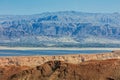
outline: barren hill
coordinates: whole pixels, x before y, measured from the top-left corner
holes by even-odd
[[[98,60],[84,62],[77,64],[68,63],[61,61],[50,61],[43,64],[39,66],[33,67],[35,68],[31,68],[25,69],[26,68],[19,69],[22,67],[16,68],[18,67],[12,67],[14,68],[11,67],[11,73],[8,77],[8,75],[0,78],[3,80],[120,80],[120,60],[114,59],[110,59],[112,60],[100,60],[96,61]],[[12,72],[12,70],[16,70],[15,69],[17,70],[14,72]],[[4,73],[0,75],[2,75],[5,73],[3,72]]]
[[[88,54],[70,55],[50,56],[37,56],[11,57],[1,57],[0,60],[0,80],[120,80],[120,51],[114,51],[110,53],[98,54]]]

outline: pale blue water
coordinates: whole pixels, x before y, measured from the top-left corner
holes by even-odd
[[[111,50],[0,50],[0,56],[26,56],[39,55],[58,55],[71,54],[82,54],[80,53],[85,54],[97,53],[110,52],[111,52]]]

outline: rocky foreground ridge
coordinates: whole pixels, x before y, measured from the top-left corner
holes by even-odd
[[[37,66],[34,68],[29,69],[20,71],[21,72],[17,72],[9,77],[8,78],[7,80],[120,80],[120,60],[114,59],[110,60],[96,61],[90,61],[77,64],[73,64],[60,61],[50,61],[41,65],[42,66]]]
[[[120,80],[120,51],[114,51],[110,53],[96,54],[85,54],[69,55],[51,56],[38,56],[14,57],[1,57],[0,60],[0,80]]]

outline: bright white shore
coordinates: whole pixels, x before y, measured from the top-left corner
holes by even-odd
[[[0,46],[0,50],[120,50],[120,48],[63,48],[49,47],[45,48],[39,47],[6,47]]]

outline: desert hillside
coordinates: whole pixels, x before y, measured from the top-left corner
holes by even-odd
[[[0,60],[0,80],[120,80],[120,51],[114,51],[110,53],[92,54],[67,55],[51,56],[32,56],[14,57],[1,57]]]
[[[68,63],[61,61],[50,61],[43,64],[42,65],[31,68],[27,67],[23,67],[19,66],[20,67],[10,66],[6,68],[2,68],[1,71],[0,76],[1,80],[120,80],[120,60],[118,59],[111,59],[109,60],[96,60],[83,62],[78,64]]]
[[[26,70],[24,70],[13,75],[9,77],[9,80],[120,80],[120,60],[107,60],[103,61],[93,61],[85,62],[78,64],[72,64],[64,62],[58,61],[50,61],[40,66],[38,66],[34,68]]]

